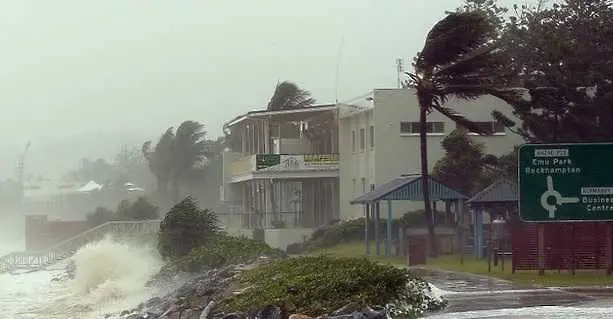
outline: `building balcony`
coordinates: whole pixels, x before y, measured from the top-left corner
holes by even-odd
[[[259,178],[309,178],[332,177],[338,177],[339,169],[339,154],[255,154],[244,157],[237,158],[229,163],[229,171],[225,174],[230,180],[230,182],[239,182]]]

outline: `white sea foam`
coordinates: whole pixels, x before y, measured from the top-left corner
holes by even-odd
[[[106,237],[104,240],[90,244],[80,249],[72,258],[76,267],[76,273],[74,279],[66,281],[52,281],[61,271],[42,271],[18,275],[5,274],[0,276],[0,317],[18,319],[32,318],[41,319],[101,318],[104,314],[116,312],[135,307],[155,293],[154,288],[148,288],[144,285],[161,267],[161,261],[153,249],[121,242]]]

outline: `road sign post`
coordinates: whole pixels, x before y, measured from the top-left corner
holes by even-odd
[[[613,221],[613,143],[595,143],[591,144],[526,144],[519,147],[518,162],[519,194],[519,210],[520,218],[526,222],[566,222],[589,221]]]

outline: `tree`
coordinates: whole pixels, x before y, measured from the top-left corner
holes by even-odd
[[[82,158],[80,162],[79,168],[73,171],[69,172],[67,177],[71,179],[82,181],[88,181],[92,180],[104,184],[109,184],[118,176],[118,172],[114,166],[105,160],[100,158],[95,160],[92,160],[88,158]]]
[[[151,172],[155,175],[157,183],[156,190],[160,196],[167,198],[168,186],[172,177],[173,171],[173,144],[175,136],[174,130],[171,126],[163,133],[154,149],[151,149],[151,141],[146,141],[142,147],[142,152],[149,165]]]
[[[434,165],[433,174],[437,180],[454,189],[466,195],[471,195],[482,189],[480,181],[483,175],[484,158],[485,156],[484,151],[485,145],[475,141],[468,136],[466,130],[462,129],[457,129],[448,136],[444,138],[441,145],[447,154]]]
[[[522,94],[505,94],[501,96],[514,107],[515,113],[522,122],[519,130],[529,142],[601,142],[613,140],[613,59],[613,24],[613,9],[609,0],[567,0],[548,8],[516,7],[516,15],[507,26],[502,40],[505,50],[513,53],[514,58],[509,65],[509,69],[518,74],[517,84],[524,88]],[[498,115],[503,120],[509,121]]]
[[[204,161],[206,157],[207,149],[207,143],[205,139],[206,133],[202,124],[194,121],[184,121],[177,129],[172,149],[173,158],[172,162],[173,170],[173,201],[177,203],[179,196],[179,186],[189,180],[194,171],[201,169],[204,165]]]
[[[444,105],[450,96],[470,100],[494,91],[503,81],[505,59],[502,51],[497,46],[498,31],[491,18],[479,11],[467,11],[469,12],[450,13],[433,27],[428,34],[423,48],[414,61],[414,73],[406,73],[411,79],[404,84],[408,88],[415,88],[420,110],[420,146],[422,185],[425,218],[427,223],[432,256],[438,256],[438,249],[435,238],[432,211],[429,192],[427,146],[427,114],[435,110],[462,126],[475,133],[486,134],[478,126],[450,108]]]
[[[158,193],[168,199],[168,186],[172,184],[172,199],[174,203],[178,202],[180,194],[180,186],[193,180],[193,176],[201,176],[202,170],[205,164],[206,157],[208,150],[208,141],[205,139],[206,133],[202,124],[198,122],[189,120],[181,123],[175,132],[172,127],[166,130],[166,132],[162,135],[155,148],[151,150],[151,141],[145,142],[142,147],[142,152],[147,160],[152,173],[156,176]]]
[[[179,258],[187,255],[195,248],[202,247],[220,235],[222,231],[218,224],[217,217],[213,211],[206,209],[200,209],[198,204],[189,196],[171,208],[164,218],[160,225],[159,236],[158,249],[161,255],[166,258]]]
[[[505,18],[505,14],[509,11],[508,8],[502,7],[498,5],[497,1],[493,0],[466,0],[464,4],[456,9],[456,13],[468,12],[472,12],[479,11],[485,15],[489,19],[491,23],[499,28],[503,28],[507,21]]]
[[[313,105],[317,101],[311,96],[310,92],[299,88],[296,84],[288,81],[284,81],[277,84],[273,95],[268,104],[268,110],[273,110],[292,109],[306,107]]]
[[[158,208],[154,205],[149,202],[146,198],[140,196],[135,202],[131,203],[126,200],[122,201],[119,205],[116,214],[118,219],[123,220],[150,220],[158,218]]]
[[[456,130],[442,140],[441,145],[445,152],[445,156],[436,163],[433,170],[433,174],[437,180],[461,192],[466,195],[473,195],[499,179],[504,178],[515,182],[517,178],[517,147],[513,150],[499,157],[490,154],[486,154],[485,145],[475,141],[468,135],[465,129],[460,128]]]
[[[153,189],[152,180],[153,176],[152,173],[148,167],[148,163],[142,151],[137,147],[129,148],[125,146],[122,146],[121,150],[115,157],[113,164],[116,168],[119,174],[119,179],[124,182],[130,182],[147,189]]]

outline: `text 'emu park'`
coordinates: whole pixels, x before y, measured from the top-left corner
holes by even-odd
[[[528,222],[600,221],[608,221],[613,220],[613,143],[592,143],[588,144],[525,144],[520,147],[518,156],[519,200],[519,213],[522,220]]]

